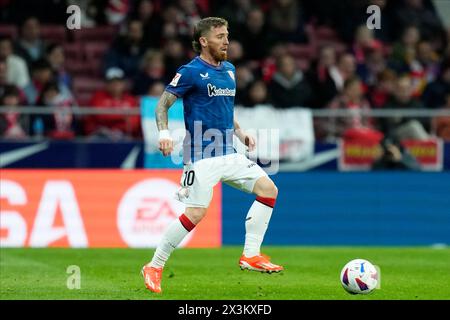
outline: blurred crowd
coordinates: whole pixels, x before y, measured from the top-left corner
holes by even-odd
[[[195,0],[44,0],[40,1],[0,0],[0,106],[18,106],[17,110],[0,115],[0,132],[3,138],[19,138],[35,136],[69,139],[78,136],[141,139],[140,116],[105,114],[79,117],[72,111],[81,105],[96,108],[139,108],[139,96],[159,97],[179,66],[196,56],[190,45],[193,26],[204,16],[220,16],[229,20],[230,40],[228,58],[236,67],[237,94],[235,98],[236,105],[247,107],[268,104],[280,109],[298,106],[316,109],[346,109],[353,110],[376,109],[429,109],[450,108],[450,30],[444,26],[436,9],[430,0],[343,0],[339,1],[269,0],[231,0],[227,1]],[[348,117],[316,118],[314,124],[316,139],[328,142],[349,134],[370,135],[379,132],[394,139],[427,139],[433,134],[450,141],[450,119],[443,117],[433,119],[421,118],[367,118],[356,113]],[[81,8],[81,30],[66,29],[67,7],[75,3]],[[374,4],[381,8],[381,29],[367,29],[367,7]],[[56,106],[54,114],[25,116],[19,109],[23,106]]]

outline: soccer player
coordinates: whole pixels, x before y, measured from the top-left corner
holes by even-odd
[[[178,193],[179,200],[186,204],[186,211],[168,227],[150,262],[141,269],[147,288],[154,292],[161,293],[161,279],[163,268],[171,253],[187,235],[204,217],[212,197],[213,187],[220,181],[246,192],[256,194],[256,199],[247,213],[245,225],[246,233],[243,253],[239,260],[240,268],[269,273],[282,271],[283,267],[270,262],[268,257],[259,251],[271,217],[278,193],[277,187],[262,168],[243,155],[237,153],[233,147],[233,134],[252,151],[255,147],[255,139],[241,128],[234,117],[235,75],[235,67],[227,61],[228,35],[228,22],[224,19],[216,17],[209,17],[200,20],[194,29],[193,49],[200,54],[187,64],[180,67],[160,98],[155,111],[157,125],[159,132],[159,148],[164,156],[170,155],[173,150],[173,142],[168,127],[168,110],[179,96],[183,99],[186,134],[183,144],[183,155],[184,171],[180,181],[182,187]]]

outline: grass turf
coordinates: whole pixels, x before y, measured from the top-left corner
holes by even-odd
[[[285,271],[279,274],[266,274],[240,270],[237,263],[242,247],[224,247],[220,249],[176,249],[163,272],[163,295],[157,295],[146,290],[140,272],[142,265],[148,261],[154,250],[134,249],[65,249],[57,248],[35,249],[0,249],[0,299],[142,299],[193,300],[197,299],[262,300],[301,300],[308,299],[371,300],[386,299],[395,300],[450,299],[450,248],[438,249],[416,247],[265,247],[264,252],[272,257],[273,262],[284,265]],[[350,295],[342,288],[339,279],[341,269],[345,263],[355,258],[364,258],[381,267],[381,288],[368,295]],[[81,271],[81,288],[69,290],[66,285],[69,275],[66,271],[69,265],[78,265]]]

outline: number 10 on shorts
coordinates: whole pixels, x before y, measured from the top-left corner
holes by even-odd
[[[193,170],[189,170],[184,172],[183,186],[191,186],[193,184],[195,176],[195,172]]]

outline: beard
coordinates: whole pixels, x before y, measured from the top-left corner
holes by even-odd
[[[222,61],[227,60],[227,52],[223,52],[223,51],[210,48],[209,51],[211,55],[215,60],[220,62]]]

